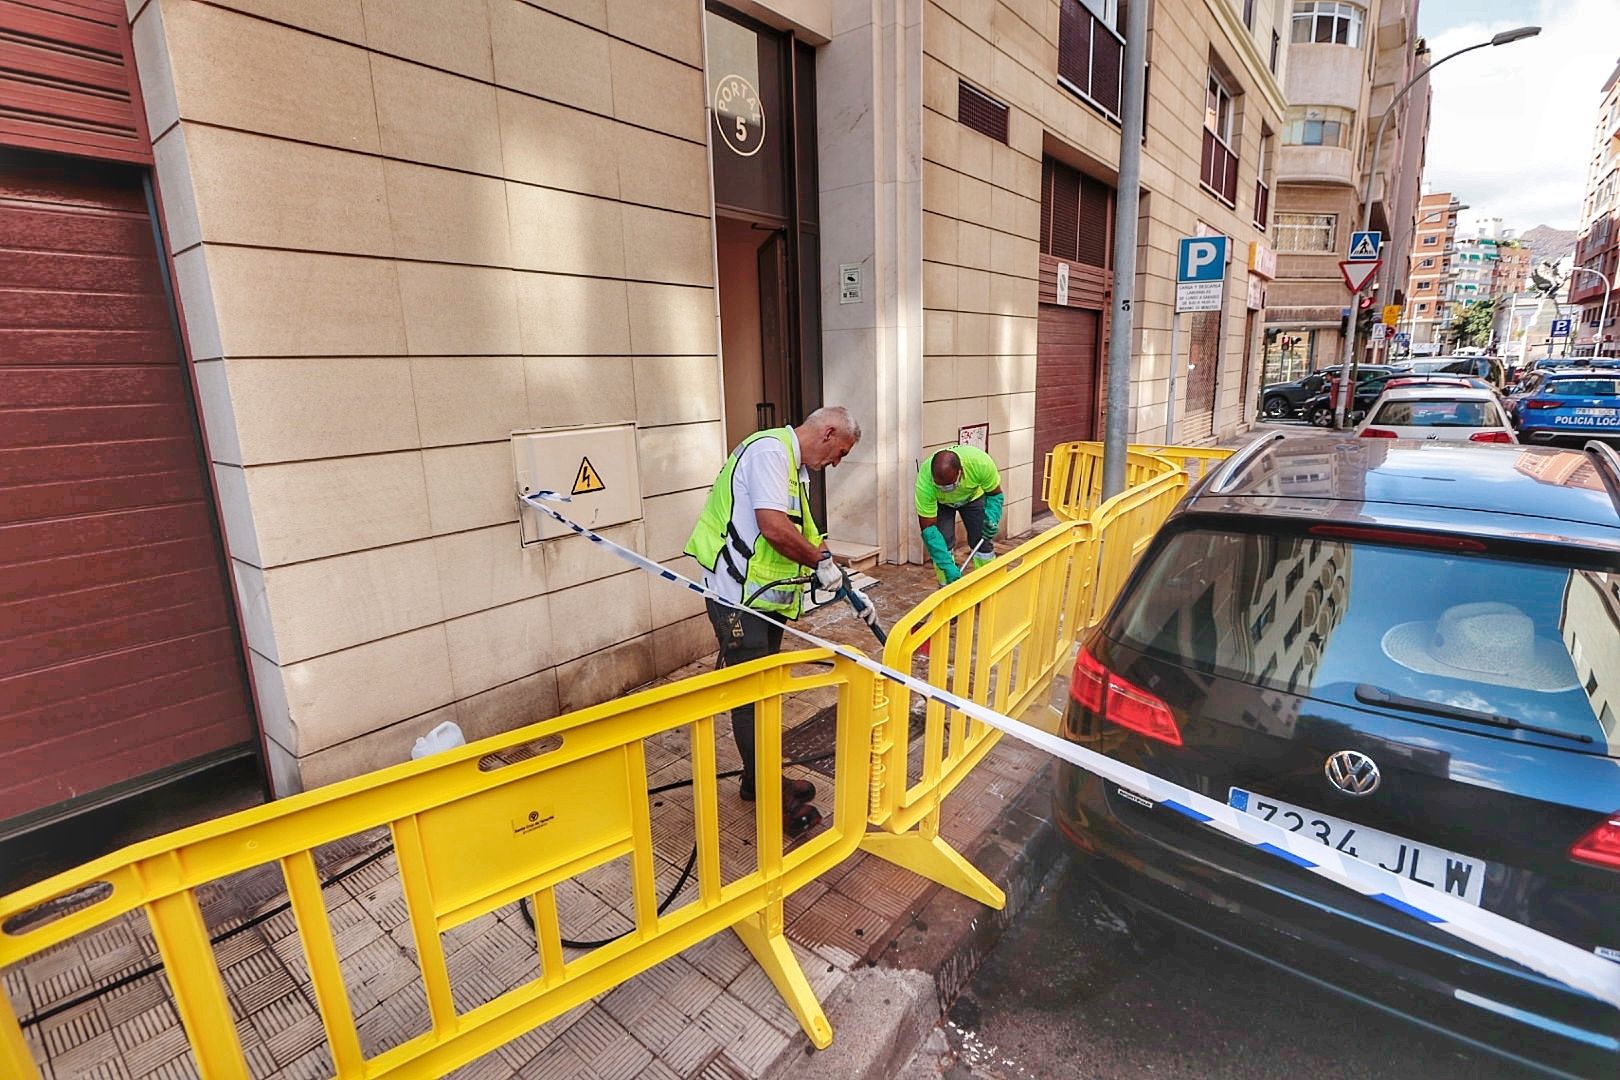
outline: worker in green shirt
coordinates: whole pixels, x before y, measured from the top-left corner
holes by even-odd
[[[942,584],[952,582],[963,576],[952,555],[955,538],[955,518],[960,515],[972,551],[971,566],[976,569],[994,558],[992,542],[1002,520],[1004,499],[996,466],[989,454],[969,446],[955,445],[935,451],[922,462],[916,483],[915,504],[923,540]]]

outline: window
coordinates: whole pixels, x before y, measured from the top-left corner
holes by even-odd
[[[1233,113],[1232,98],[1230,93],[1212,70],[1208,75],[1206,97],[1205,128],[1214,133],[1223,144],[1229,146],[1231,141]]]
[[[1435,245],[1438,241],[1438,235],[1428,235],[1423,238],[1422,243],[1425,245]]]
[[[1288,145],[1322,146],[1344,148],[1350,145],[1356,116],[1352,110],[1331,106],[1289,106],[1284,127],[1284,142]]]
[[[1435,261],[1433,257],[1429,257],[1421,260],[1420,267],[1425,268],[1433,267]]]
[[[1271,35],[1271,43],[1269,63],[1270,70],[1273,74],[1277,74],[1280,55],[1280,35],[1274,30]]]
[[[1418,303],[1417,307],[1418,313],[1426,313],[1429,309],[1429,303]]]
[[[1296,43],[1312,43],[1360,46],[1364,11],[1355,4],[1331,0],[1296,0],[1293,11],[1292,28],[1292,41]]]
[[[1255,0],[1244,0],[1243,11],[1243,20],[1245,27],[1252,30],[1254,23]]]
[[[1060,0],[1060,15],[1058,49],[1058,75],[1061,83],[1116,123],[1120,122],[1124,40],[1115,27],[1122,24],[1119,0]]]
[[[1269,217],[1269,200],[1270,190],[1269,181],[1272,169],[1273,147],[1274,136],[1270,131],[1262,128],[1259,159],[1256,178],[1253,221],[1264,233]]]
[[[1420,291],[1426,291],[1432,289],[1433,282],[1429,280],[1423,280],[1417,283],[1417,289]]]
[[[1280,213],[1276,217],[1276,242],[1279,251],[1298,253],[1332,253],[1336,251],[1335,239],[1337,214]]]
[[[1200,177],[1201,183],[1229,206],[1235,206],[1237,191],[1237,157],[1232,148],[1235,109],[1233,95],[1212,69],[1208,74],[1206,84],[1206,107]]]

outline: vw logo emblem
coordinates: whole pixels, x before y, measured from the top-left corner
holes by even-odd
[[[1327,758],[1324,767],[1324,773],[1329,782],[1340,791],[1353,796],[1371,795],[1381,784],[1381,772],[1375,762],[1368,756],[1357,751],[1343,750],[1334,753]]]

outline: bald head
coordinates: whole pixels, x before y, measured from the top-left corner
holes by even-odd
[[[944,450],[933,455],[931,466],[931,472],[935,484],[944,487],[955,485],[961,476],[961,465],[959,457],[954,451]]]

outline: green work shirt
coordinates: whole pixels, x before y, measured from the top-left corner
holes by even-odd
[[[957,508],[1001,487],[999,473],[993,459],[983,451],[963,445],[944,447],[958,456],[962,470],[956,488],[948,493],[940,491],[933,478],[932,465],[934,454],[923,460],[916,482],[915,497],[916,511],[919,517],[930,518],[937,516],[939,504]]]

